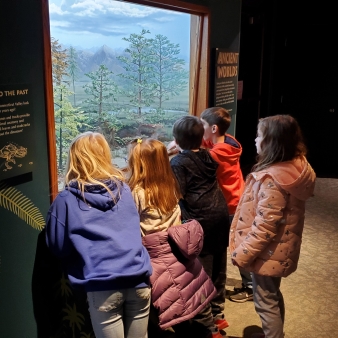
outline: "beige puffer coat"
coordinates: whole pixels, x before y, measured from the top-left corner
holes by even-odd
[[[313,196],[316,175],[312,168],[305,158],[301,157],[291,161],[277,163],[262,171],[250,173],[247,178],[244,191],[236,211],[230,230],[230,252],[233,263],[256,274],[277,277],[285,277],[296,270],[299,257],[304,224],[305,202],[309,197]]]

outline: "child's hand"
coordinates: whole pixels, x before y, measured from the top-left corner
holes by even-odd
[[[178,153],[179,151],[179,150],[175,141],[171,141],[168,145],[167,147],[168,155],[170,156]]]

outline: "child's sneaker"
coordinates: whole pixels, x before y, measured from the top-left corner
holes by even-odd
[[[208,337],[213,338],[223,338],[223,335],[218,331],[215,333],[213,333]]]
[[[219,314],[214,317],[214,323],[218,328],[220,330],[227,328],[229,325],[227,321],[224,316],[224,314]]]
[[[231,301],[237,302],[239,303],[243,303],[247,301],[253,300],[253,292],[252,288],[244,287],[236,290],[234,290],[238,292],[234,294],[229,297]]]

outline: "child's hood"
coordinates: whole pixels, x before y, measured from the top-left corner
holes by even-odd
[[[225,137],[224,143],[215,143],[211,149],[217,156],[220,160],[222,162],[227,162],[231,161],[236,162],[238,161],[242,153],[242,147],[240,143],[234,138],[230,135],[227,134]],[[225,157],[225,160],[222,160],[222,157]]]
[[[216,180],[216,172],[219,165],[211,156],[208,151],[204,149],[200,149],[198,152],[194,152],[190,150],[183,150],[182,153],[193,161],[202,173],[208,177],[215,178]]]
[[[109,210],[115,206],[118,201],[120,197],[119,191],[122,187],[122,182],[117,183],[111,180],[108,180],[103,182],[111,191],[114,197],[113,199],[111,195],[103,186],[94,184],[86,184],[85,186],[84,197],[78,185],[77,181],[70,182],[66,189],[89,206],[100,210],[105,211]]]
[[[195,259],[200,253],[203,247],[203,228],[197,220],[193,219],[185,223],[180,225],[173,226],[168,229],[168,235],[170,239],[174,242],[180,251],[186,258],[191,259]]]
[[[210,177],[215,177],[216,179],[216,172],[219,165],[211,156],[208,152],[202,149],[197,153],[199,154],[198,158],[200,159],[203,164],[202,170],[203,170],[205,174],[206,174]]]
[[[257,173],[256,179],[267,173],[271,175],[274,179],[285,191],[299,199],[304,201],[313,195],[315,184],[316,175],[314,171],[311,166],[304,157],[300,157],[291,161],[281,162],[273,165],[266,170]]]

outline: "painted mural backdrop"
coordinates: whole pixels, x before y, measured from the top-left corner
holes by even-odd
[[[189,77],[190,15],[171,11],[114,1],[97,0],[92,8],[87,4],[92,0],[78,2],[76,6],[72,6],[70,1],[50,0],[50,12],[51,30],[56,139],[57,145],[57,162],[61,188],[68,147],[72,139],[81,132],[89,130],[103,133],[111,147],[115,164],[121,168],[126,167],[127,146],[130,141],[139,137],[153,137],[165,143],[172,140],[172,125],[181,116],[189,112]]]

